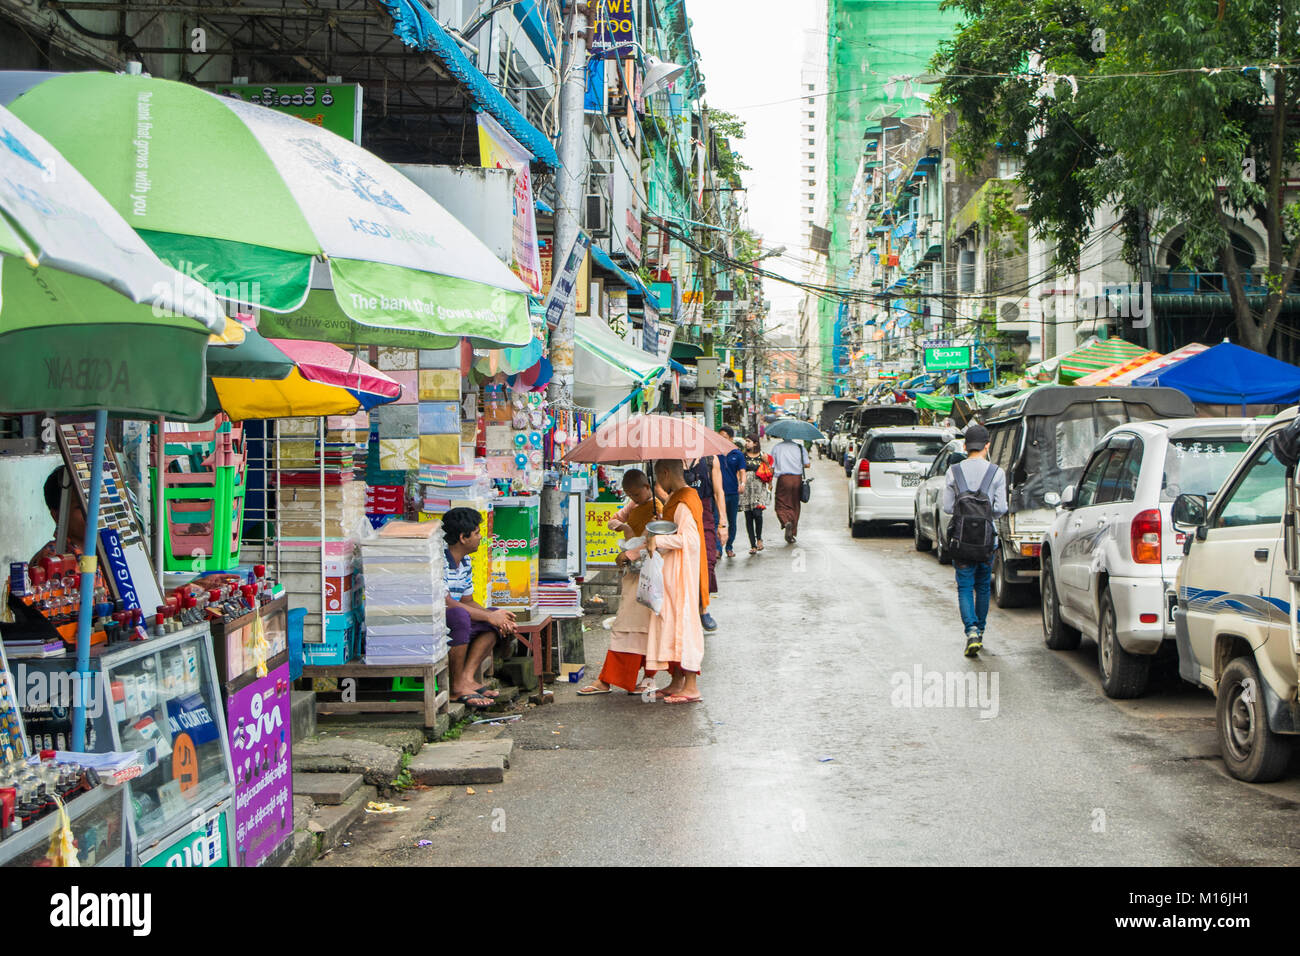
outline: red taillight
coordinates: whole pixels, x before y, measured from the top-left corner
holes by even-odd
[[[858,462],[857,483],[857,487],[862,488],[871,488],[870,469],[869,461],[863,460]]]
[[[1142,564],[1159,564],[1161,560],[1161,530],[1162,518],[1160,510],[1152,509],[1141,512],[1134,517],[1131,526],[1131,549],[1134,562]]]
[[[1158,615],[1153,613],[1142,613],[1140,616],[1140,622],[1146,624],[1153,624],[1158,622]]]

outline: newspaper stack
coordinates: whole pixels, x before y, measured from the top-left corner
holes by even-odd
[[[369,665],[434,664],[447,654],[445,561],[441,523],[391,521],[383,527],[377,537],[362,542],[362,554],[365,571],[364,594],[366,616],[364,660]]]

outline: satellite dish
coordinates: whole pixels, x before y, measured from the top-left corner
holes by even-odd
[[[684,74],[686,67],[673,63],[664,61],[652,54],[646,54],[646,69],[643,84],[643,95],[647,96],[677,79]]]

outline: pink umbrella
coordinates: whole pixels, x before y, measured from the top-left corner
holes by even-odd
[[[343,388],[357,397],[363,410],[401,398],[401,387],[398,382],[336,345],[326,342],[277,339],[269,339],[272,343],[294,361],[303,377],[311,382]]]
[[[565,457],[566,462],[612,464],[637,462],[659,459],[693,459],[714,454],[725,455],[736,448],[734,442],[691,419],[659,415],[639,415],[606,423],[572,449]]]

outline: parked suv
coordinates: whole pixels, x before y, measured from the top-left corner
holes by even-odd
[[[840,444],[840,452],[846,475],[851,475],[865,435],[872,428],[895,426],[915,426],[919,418],[919,410],[911,405],[892,404],[878,405],[863,404],[846,413],[846,429]]]
[[[954,464],[964,460],[967,456],[963,438],[957,438],[947,443],[936,457],[922,481],[914,501],[914,543],[917,551],[929,551],[933,547],[940,565],[951,565],[952,557],[946,550],[946,538],[951,516],[943,512],[943,495],[948,469]]]
[[[913,426],[876,428],[867,431],[851,472],[848,523],[854,537],[864,536],[872,522],[911,522],[914,515],[914,498],[924,476],[936,456],[953,436],[953,431],[939,428]]]
[[[1297,699],[1297,664],[1300,648],[1296,619],[1297,587],[1297,524],[1300,508],[1295,489],[1296,408],[1266,424],[1211,503],[1199,494],[1181,494],[1173,502],[1172,515],[1175,526],[1188,532],[1184,558],[1177,577],[1178,604],[1174,613],[1180,675],[1216,694],[1216,726],[1225,764],[1231,775],[1254,783],[1277,779],[1285,772],[1300,725],[1300,703]]]
[[[1041,541],[1056,516],[1055,507],[1067,485],[1077,484],[1084,466],[1101,437],[1117,426],[1136,421],[1193,417],[1196,413],[1188,396],[1171,388],[1050,386],[1045,385],[1020,394],[982,412],[990,434],[989,459],[1004,469],[1007,479],[1009,513],[996,521],[1000,545],[994,553],[991,584],[993,600],[1002,608],[1031,604],[1040,570]]]
[[[1260,428],[1258,421],[1239,419],[1188,419],[1129,423],[1108,432],[1091,455],[1078,482],[1065,488],[1054,521],[1042,540],[1040,589],[1044,637],[1049,649],[1074,649],[1084,634],[1096,641],[1102,688],[1109,698],[1136,698],[1146,690],[1150,662],[1165,641],[1174,639],[1175,576],[1182,559],[1182,537],[1170,523],[1171,502],[1182,492],[1213,498]]]

